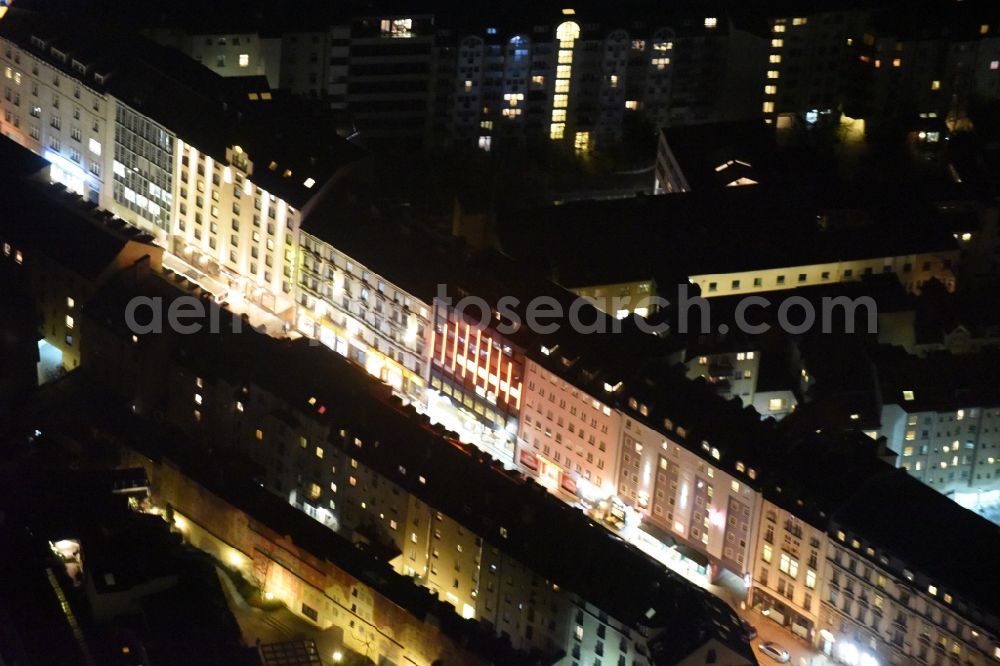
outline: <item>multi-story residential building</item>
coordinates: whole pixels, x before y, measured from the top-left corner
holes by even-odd
[[[763,75],[765,40],[731,16],[671,11],[629,22],[602,12],[584,9],[555,11],[533,8],[529,15],[508,16],[504,11],[491,18],[444,10],[437,14],[380,14],[350,18],[336,15],[303,19],[301,27],[287,26],[279,37],[266,37],[263,25],[254,35],[244,34],[242,27],[229,32],[207,31],[189,25],[190,17],[177,17],[182,29],[153,29],[149,33],[223,75],[266,74],[271,83],[299,94],[324,97],[336,108],[346,108],[360,132],[374,138],[416,138],[477,145],[485,151],[505,142],[522,145],[527,141],[558,141],[579,152],[606,147],[621,139],[627,125],[639,119],[658,126],[760,116],[758,81]]]
[[[995,526],[974,513],[955,507],[949,511],[940,503],[948,501],[907,474],[891,471],[860,486],[846,503],[831,513],[828,531],[827,575],[822,587],[818,644],[823,651],[846,663],[948,663],[991,664],[1000,658],[1000,626],[995,604],[999,593],[994,578],[975,573],[983,552],[994,552],[999,545]],[[917,537],[927,529],[955,536],[930,540]],[[904,518],[904,514],[920,516],[919,522]],[[952,543],[962,543],[964,547],[952,548]]]
[[[617,476],[618,450],[622,419],[613,402],[606,403],[592,396],[607,391],[581,390],[576,383],[588,386],[619,383],[596,368],[588,368],[582,363],[571,363],[562,369],[548,370],[555,364],[545,362],[553,355],[562,363],[573,358],[561,355],[559,349],[546,348],[540,351],[541,361],[536,361],[530,354],[526,361],[526,390],[520,416],[518,464],[527,474],[536,476],[540,484],[554,492],[561,490],[573,496],[581,496],[593,501],[614,495]],[[576,382],[568,382],[564,377],[572,373]]]
[[[753,551],[753,583],[750,606],[805,640],[812,642],[816,639],[820,607],[820,592],[818,586],[825,580],[826,554],[826,533],[765,498],[756,546]]]
[[[475,307],[467,309],[458,307],[470,293],[460,286],[448,284],[447,296],[455,300],[450,303],[441,298],[435,298],[433,327],[430,347],[429,383],[432,390],[446,397],[460,412],[479,422],[494,453],[509,462],[513,462],[519,418],[525,396],[524,389],[526,359],[523,348],[513,335],[500,333],[501,317],[492,315],[497,311],[481,312]],[[489,320],[479,319],[489,315]]]
[[[900,348],[882,348],[874,360],[881,385],[882,410],[880,427],[873,435],[886,438],[888,447],[897,455],[896,464],[915,478],[967,507],[990,503],[1000,495],[1000,399],[994,381],[998,366],[995,355],[989,352],[962,356],[940,353],[921,358],[910,356]]]
[[[130,223],[152,234],[158,243],[221,283],[221,298],[247,299],[292,321],[295,257],[299,223],[360,154],[339,138],[308,107],[271,92],[262,77],[223,78],[162,47],[123,35],[92,43],[75,28],[12,9],[0,26],[0,48],[13,90],[3,103],[19,109],[22,92],[36,123],[9,129],[14,139],[53,162],[52,177]]]
[[[388,552],[393,568],[431,590],[463,616],[486,622],[496,634],[508,636],[514,649],[564,654],[555,664],[589,663],[596,659],[642,664],[705,663],[754,664],[738,618],[724,603],[672,574],[533,484],[525,482],[470,446],[462,446],[392,400],[386,388],[327,349],[300,341],[276,341],[255,333],[147,336],[129,344],[129,332],[121,329],[120,302],[131,294],[112,284],[90,302],[93,354],[82,363],[98,380],[132,393],[124,397],[140,414],[156,409],[196,441],[222,441],[263,465],[265,487],[344,536]],[[144,380],[137,391],[112,368],[121,345],[151,363],[169,363],[170,371]],[[610,587],[600,581],[609,561],[631,573]],[[566,559],[566,544],[582,548],[587,558]],[[316,623],[317,619],[292,606],[292,610]]]
[[[730,187],[671,195],[576,202],[542,208],[503,221],[499,230],[504,250],[528,264],[547,267],[553,280],[561,283],[564,275],[576,285],[584,284],[588,274],[601,276],[600,284],[624,282],[639,274],[652,275],[659,295],[683,310],[699,294],[705,298],[761,294],[809,286],[855,282],[877,274],[894,274],[909,292],[918,293],[925,283],[935,278],[953,290],[960,253],[953,236],[941,227],[936,208],[904,194],[872,198],[858,192],[841,192],[834,186],[807,198],[779,186]],[[689,332],[696,324],[700,307],[687,307]]]
[[[338,662],[366,657],[388,663],[428,666],[438,663],[526,666],[555,662],[559,655],[518,651],[483,622],[460,617],[452,605],[432,597],[411,578],[397,573],[376,548],[363,548],[312,519],[244,474],[241,462],[221,451],[216,456],[174,432],[164,438],[161,423],[133,414],[112,395],[81,372],[74,372],[50,390],[46,387],[37,392],[30,405],[37,426],[67,447],[115,446],[120,456],[114,478],[116,493],[127,487],[132,505],[147,514],[143,520],[156,528],[155,514],[171,526],[170,543],[177,537],[196,549],[221,569],[241,577],[260,591],[253,596],[271,604],[283,604],[328,640],[319,641],[324,659]],[[148,594],[149,583],[124,589],[125,576],[115,567],[116,586],[104,592],[102,608],[122,609],[121,596]],[[83,551],[102,580],[111,566],[90,540],[83,542]],[[60,414],[89,415],[67,421]],[[80,509],[94,515],[92,501]],[[288,642],[277,649],[287,657]],[[252,644],[255,634],[247,633],[243,639]],[[101,490],[111,486],[109,474]],[[232,621],[222,605],[221,614]]]
[[[430,359],[432,303],[436,284],[431,272],[415,265],[414,255],[428,260],[439,255],[442,248],[433,237],[402,227],[394,227],[371,221],[359,228],[347,228],[341,223],[324,224],[325,216],[307,224],[300,234],[298,278],[298,330],[353,360],[409,400],[425,404]],[[391,248],[405,238],[406,245],[399,254]]]
[[[870,24],[872,10],[864,8],[829,9],[806,14],[770,18],[770,49],[767,56],[767,67],[763,84],[762,110],[767,123],[792,124],[799,116],[816,123],[819,111],[832,112],[837,120],[841,113],[851,118],[866,118],[871,110],[862,104],[870,71],[864,68],[865,60],[859,61],[859,51],[874,43],[874,34],[866,31]]]
[[[759,351],[749,348],[746,342],[735,342],[721,345],[707,345],[700,349],[697,345],[688,346],[685,352],[687,375],[690,379],[702,378],[724,397],[740,398],[744,405],[753,405],[761,359]],[[740,347],[741,352],[725,348],[732,346]]]

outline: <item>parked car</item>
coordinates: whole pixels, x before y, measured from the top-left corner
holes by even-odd
[[[759,644],[758,646],[761,652],[775,660],[781,663],[788,663],[790,660],[790,653],[777,643],[769,642]]]

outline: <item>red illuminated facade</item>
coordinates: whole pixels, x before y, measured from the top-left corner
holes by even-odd
[[[521,407],[524,364],[523,352],[491,328],[484,330],[473,322],[465,319],[451,308],[439,304],[436,308],[432,343],[431,386],[446,395],[485,422],[496,428],[512,428],[516,433],[516,420]]]

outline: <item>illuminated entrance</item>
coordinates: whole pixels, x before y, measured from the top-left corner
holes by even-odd
[[[539,470],[538,482],[544,487],[551,490],[556,490],[559,486],[560,482],[560,478],[563,472],[562,468],[543,457],[537,456],[539,463]]]

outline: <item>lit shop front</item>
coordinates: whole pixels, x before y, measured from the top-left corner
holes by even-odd
[[[807,641],[811,641],[814,633],[814,621],[802,615],[779,597],[771,595],[768,590],[754,586],[752,600],[752,607],[766,617]]]
[[[415,372],[407,368],[392,358],[382,353],[364,339],[361,326],[352,318],[347,318],[347,327],[342,327],[333,322],[327,317],[321,317],[300,305],[298,314],[297,329],[311,338],[318,339],[322,344],[361,366],[370,374],[400,393],[411,397],[421,396],[424,384],[423,379]]]

